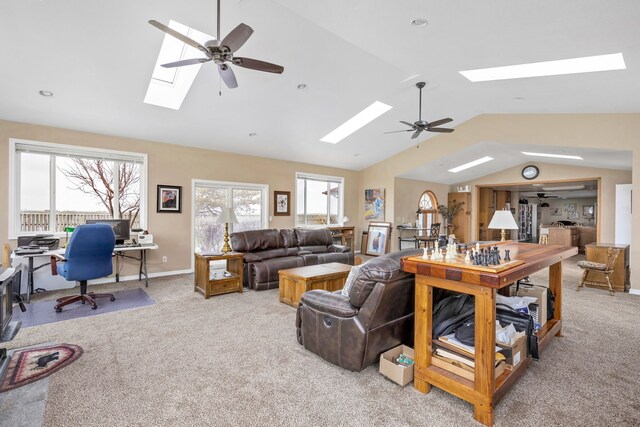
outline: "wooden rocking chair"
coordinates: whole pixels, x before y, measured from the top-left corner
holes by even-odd
[[[580,291],[584,285],[592,285],[600,287],[604,287],[604,285],[608,285],[609,290],[611,297],[615,293],[611,285],[610,276],[613,272],[613,266],[620,252],[620,249],[609,248],[607,254],[607,260],[606,264],[589,261],[579,261],[577,265],[584,270],[579,284],[576,291]],[[598,272],[604,274],[604,280],[587,280],[589,272]]]

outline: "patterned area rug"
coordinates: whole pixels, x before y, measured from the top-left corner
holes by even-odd
[[[77,345],[67,344],[58,344],[40,347],[33,347],[22,350],[15,351],[12,356],[3,380],[0,384],[0,393],[25,385],[46,377],[77,360],[82,355],[83,349]]]

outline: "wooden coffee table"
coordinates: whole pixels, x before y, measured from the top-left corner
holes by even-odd
[[[310,290],[317,289],[321,289],[329,291],[335,291],[342,288],[351,269],[351,265],[343,264],[334,262],[325,264],[293,268],[279,271],[279,301],[292,306],[297,307],[303,293]]]

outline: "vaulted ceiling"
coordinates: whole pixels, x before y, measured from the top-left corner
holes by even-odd
[[[0,85],[0,118],[93,132],[360,170],[416,144],[409,133],[383,134],[403,127],[397,121],[417,121],[417,81],[429,82],[424,92],[423,116],[427,121],[451,116],[453,127],[481,113],[611,113],[640,111],[640,2],[628,0],[568,0],[564,1],[486,0],[437,1],[409,0],[398,2],[375,0],[222,0],[222,36],[243,21],[256,31],[238,54],[284,65],[282,76],[235,68],[239,89],[222,89],[213,63],[203,65],[179,112],[142,103],[164,35],[146,22],[152,18],[165,23],[172,19],[208,34],[216,34],[215,0],[109,0],[5,0],[0,3]],[[471,83],[457,72],[461,70],[614,53],[623,52],[628,70],[478,83]],[[319,142],[322,137],[377,99],[394,108],[336,145]],[[413,18],[426,18],[429,24],[422,27],[409,25]],[[37,93],[42,89],[55,93],[48,99]],[[296,88],[301,82],[308,86],[303,91]],[[423,132],[419,141],[433,137]]]

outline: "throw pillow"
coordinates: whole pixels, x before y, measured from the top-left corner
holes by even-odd
[[[341,292],[342,295],[349,297],[349,293],[352,287],[355,282],[356,278],[359,274],[361,268],[363,264],[359,264],[361,265],[354,266],[352,267],[348,276],[346,280],[343,288]]]

